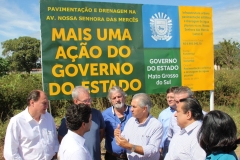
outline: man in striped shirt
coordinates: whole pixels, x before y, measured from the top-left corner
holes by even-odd
[[[115,128],[114,134],[117,144],[122,147],[127,149],[127,156],[129,160],[158,160],[160,156],[159,150],[162,137],[162,125],[157,119],[150,115],[150,108],[152,107],[152,103],[150,98],[147,94],[143,93],[138,94],[134,95],[131,103],[132,107],[131,110],[133,118],[132,116],[126,124],[122,133],[121,133],[119,124],[116,130]]]

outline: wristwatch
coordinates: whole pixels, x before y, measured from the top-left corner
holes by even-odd
[[[136,147],[136,145],[132,145],[131,152],[134,152]]]

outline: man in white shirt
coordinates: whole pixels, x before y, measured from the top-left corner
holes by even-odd
[[[182,99],[190,97],[193,97],[194,95],[194,94],[189,87],[186,86],[182,86],[177,88],[174,90],[174,99],[177,107],[178,103],[179,105],[179,100]],[[174,111],[174,114],[171,116],[167,135],[168,137],[168,139],[170,142],[175,133],[177,133],[181,131],[181,128],[178,126],[176,117],[174,115],[175,113]],[[202,110],[202,111],[205,116],[206,112]]]
[[[63,160],[92,160],[91,156],[86,146],[84,145],[85,141],[83,135],[90,130],[92,123],[92,119],[91,108],[86,104],[80,103],[82,104],[74,104],[69,107],[68,107],[66,115],[66,124],[68,129],[68,133],[64,136],[61,142],[58,154],[58,159]]]
[[[101,160],[101,146],[100,144],[104,136],[104,131],[105,125],[103,117],[101,112],[98,110],[94,108],[92,108],[92,123],[90,131],[85,134],[84,135],[85,140],[86,138],[85,145],[93,158],[91,159],[97,160]],[[91,108],[91,104],[92,100],[88,89],[82,86],[77,86],[73,89],[72,93],[73,103],[75,104],[79,104],[81,103],[89,105]],[[66,121],[65,117],[64,117],[61,122],[61,125],[59,126],[58,133],[59,143],[61,143],[62,138],[67,134],[68,130],[66,125]]]
[[[152,106],[152,103],[150,98],[147,94],[143,93],[139,93],[135,95],[134,94],[131,104],[132,117],[127,122],[121,134],[120,125],[115,129],[114,134],[117,144],[123,148],[127,149],[127,158],[130,160],[158,160],[160,156],[159,150],[162,137],[162,125],[157,119],[150,115],[150,110]]]
[[[179,101],[179,100],[184,98],[193,97],[194,94],[193,93],[189,87],[185,86],[183,86],[176,88],[174,91],[174,95],[175,105],[177,101],[178,103]],[[171,117],[170,119],[168,131],[167,135],[168,137],[168,139],[170,142],[174,134],[180,131],[182,129],[177,125],[177,121],[175,115],[174,117],[175,111],[174,113]]]
[[[175,115],[177,119],[177,123],[181,130],[180,132],[175,133],[171,141],[169,146],[169,150],[164,160],[205,160],[206,158],[206,154],[205,152],[200,146],[197,139],[197,134],[202,124],[203,115],[202,108],[198,101],[195,99],[191,97],[187,98],[185,98],[177,100],[175,100],[176,102],[177,107]]]
[[[56,127],[53,119],[51,115],[46,111],[48,107],[48,99],[46,95],[43,91],[39,90],[32,90],[28,96],[27,101],[28,106],[25,110],[13,117],[11,119],[7,128],[4,147],[4,158],[7,160],[17,159],[18,160],[30,159],[41,160],[51,160],[55,156],[59,146],[56,131]]]

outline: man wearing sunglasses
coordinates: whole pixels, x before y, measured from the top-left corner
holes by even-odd
[[[174,97],[176,108],[179,104],[179,100],[182,99],[190,97],[193,97],[194,94],[189,87],[185,86],[183,86],[176,88],[174,91]],[[168,132],[167,137],[168,135],[168,140],[170,141],[175,133],[180,132],[181,129],[177,123],[177,119],[176,118],[173,113],[173,115],[170,120]],[[206,112],[202,110],[202,112],[205,116]]]
[[[91,155],[93,160],[101,160],[101,150],[100,143],[104,136],[104,132],[105,124],[102,115],[100,111],[94,108],[92,108],[92,124],[89,132],[88,132],[84,134],[84,138],[86,139],[85,144],[89,151]],[[77,86],[73,89],[72,94],[72,96],[74,104],[86,104],[90,106],[92,101],[90,95],[89,90],[81,86]],[[61,124],[58,130],[58,135],[59,143],[61,143],[62,138],[67,134],[68,130],[66,126],[66,121],[64,117],[61,122]]]
[[[176,107],[173,108],[177,109],[176,108],[179,103],[179,100],[184,98],[193,97],[193,93],[189,87],[185,86],[183,86],[176,88],[174,91],[174,99]],[[168,127],[168,132],[167,137],[168,135],[168,140],[170,141],[175,133],[179,132],[182,129],[177,125],[177,121],[176,118],[173,113],[170,119],[169,128]]]
[[[190,159],[193,160],[205,160],[206,158],[206,154],[205,152],[200,146],[197,139],[197,134],[202,124],[203,115],[202,108],[200,104],[197,100],[197,99],[191,97],[183,98],[179,98],[182,96],[176,96],[176,103],[177,107],[176,109],[175,116],[177,120],[177,124],[181,129],[179,132],[175,133],[171,140],[168,152],[164,160]]]

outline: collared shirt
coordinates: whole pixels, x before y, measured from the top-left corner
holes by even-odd
[[[119,123],[120,125],[121,131],[123,130],[126,123],[132,116],[132,112],[130,110],[131,107],[129,106],[127,106],[125,111],[124,112],[124,118],[121,122],[120,120],[117,115],[116,115],[114,111],[114,107],[112,106],[103,111],[102,113],[106,127],[105,128],[105,147],[108,152],[113,152],[117,154],[126,153],[126,149],[125,149],[121,147],[116,144],[116,141],[114,137],[114,131],[117,127]]]
[[[64,137],[61,142],[58,154],[58,159],[63,160],[92,160],[91,156],[88,150],[84,144],[85,143],[85,139],[79,135],[74,132],[73,132],[70,130],[68,130],[68,132]]]
[[[158,160],[160,156],[159,150],[162,136],[162,124],[155,118],[150,115],[149,115],[145,122],[140,124],[137,119],[133,117],[129,119],[121,135],[122,136],[128,140],[130,144],[142,146],[145,155],[141,155],[135,152],[131,152],[130,150],[127,150],[127,155],[129,160]]]
[[[39,122],[38,122],[32,118],[28,111],[28,106],[25,110],[13,117],[11,119],[7,128],[4,147],[4,158],[7,160],[17,159],[20,160],[24,159],[27,160],[50,160],[55,155],[58,150],[59,145],[57,140],[56,127],[54,121],[52,117],[49,113],[42,114]]]
[[[165,158],[165,160],[204,160],[206,159],[206,155],[205,151],[201,148],[198,142],[197,137],[198,132],[202,124],[202,121],[195,121],[179,132],[174,135],[170,143],[168,152]]]
[[[85,145],[93,158],[91,159],[97,160],[101,160],[101,155],[100,138],[100,129],[104,129],[105,128],[105,124],[103,118],[103,117],[100,111],[94,108],[92,108],[92,124],[89,132],[86,132],[84,135],[85,140],[86,138]],[[67,134],[68,130],[66,126],[66,120],[64,117],[61,122],[61,124],[58,130],[58,135],[62,136],[63,137]]]
[[[158,120],[162,123],[163,127],[163,133],[162,140],[160,146],[160,148],[168,147],[169,143],[168,137],[167,133],[168,135],[168,130],[170,122],[170,120],[172,116],[175,111],[173,108],[169,107],[165,109],[159,114]]]
[[[176,110],[171,117],[169,125],[169,127],[167,135],[169,141],[171,141],[171,140],[175,133],[179,133],[177,132],[181,131],[181,128],[178,126],[177,122],[177,118],[175,116]],[[207,112],[206,112],[202,110],[203,115],[205,116]]]
[[[181,131],[181,128],[178,126],[176,117],[175,116],[176,111],[174,112],[173,112],[172,116],[170,118],[169,126],[167,134],[168,139],[170,142],[175,133],[179,133],[177,132]]]
[[[238,160],[238,159],[234,151],[232,151],[228,153],[220,151],[216,152],[214,152],[206,157],[206,160]]]

